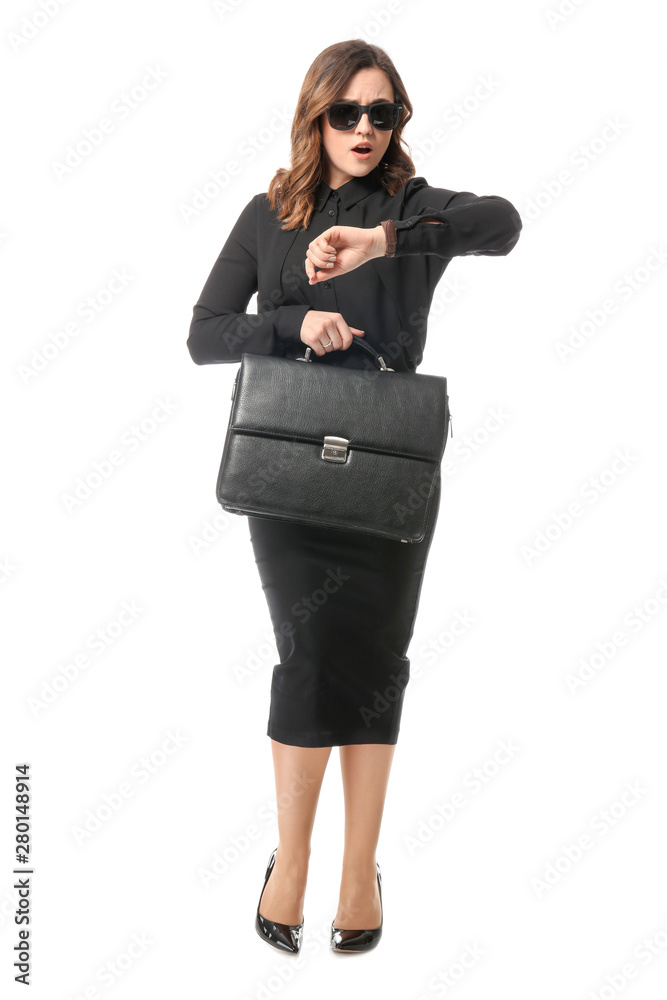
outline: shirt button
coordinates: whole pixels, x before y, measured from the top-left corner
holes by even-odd
[[[328,212],[329,216],[333,216],[335,215],[335,211],[332,209],[331,208]]]
[[[406,227],[410,227],[412,226],[412,222],[410,221],[406,221],[405,223]]]
[[[324,285],[324,287],[328,289],[329,288],[331,287],[331,283],[329,282],[325,282]]]

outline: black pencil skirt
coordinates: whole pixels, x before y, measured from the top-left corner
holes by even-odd
[[[409,679],[410,662],[406,654],[413,633],[425,567],[439,511],[441,486],[439,476],[429,510],[429,521],[424,539],[418,543],[404,543],[367,534],[252,516],[247,518],[256,563],[271,617],[280,662],[273,666],[267,735],[280,743],[306,747],[317,747],[356,744],[396,744],[398,736],[405,690]]]

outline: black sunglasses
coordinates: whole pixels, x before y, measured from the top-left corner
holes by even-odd
[[[326,109],[329,124],[334,129],[344,131],[354,128],[359,121],[363,113],[368,113],[370,122],[373,127],[383,131],[393,130],[398,125],[403,105],[399,103],[392,103],[384,101],[374,103],[368,106],[362,106],[352,101],[341,101],[335,103]]]

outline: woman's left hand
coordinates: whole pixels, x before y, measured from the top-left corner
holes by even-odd
[[[324,232],[310,243],[306,252],[305,268],[311,284],[349,272],[374,258],[384,256],[386,241],[382,225],[370,229],[342,226],[334,226]],[[316,266],[322,270],[316,271]]]

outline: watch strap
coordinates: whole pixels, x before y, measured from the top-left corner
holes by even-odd
[[[384,256],[389,257],[394,257],[396,253],[397,239],[396,229],[393,220],[387,220],[380,222],[384,231],[386,240],[386,247]]]

